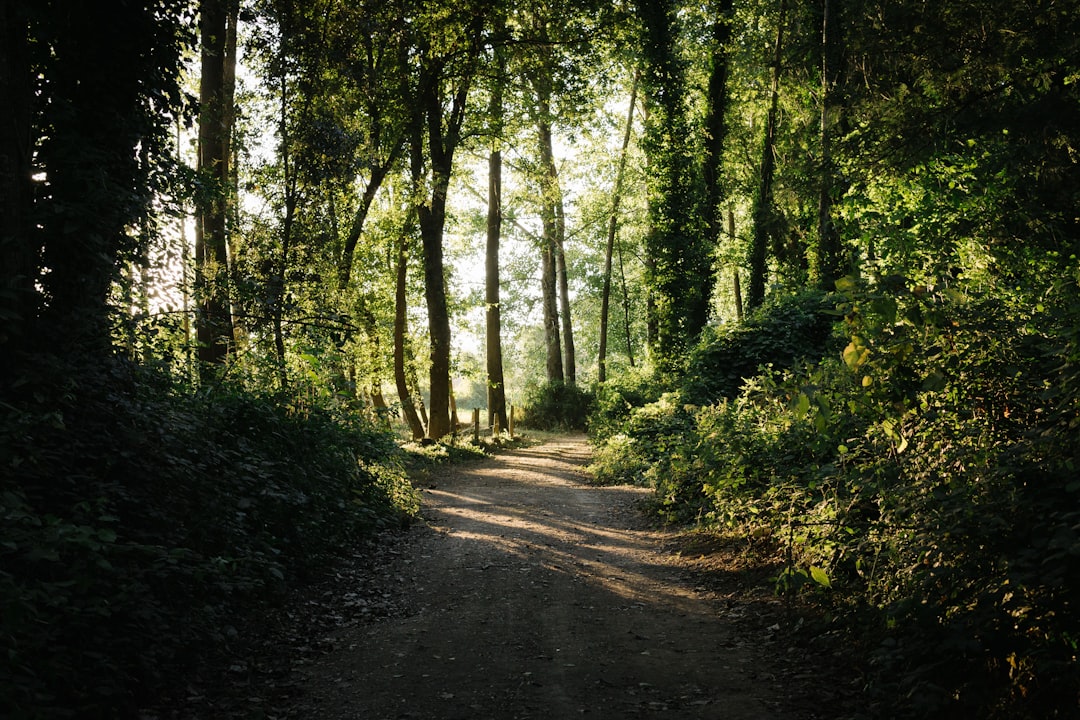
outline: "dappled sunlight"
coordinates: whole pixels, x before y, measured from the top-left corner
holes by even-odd
[[[640,602],[670,603],[687,596],[680,588],[660,585],[655,574],[670,569],[655,559],[656,532],[618,527],[611,520],[609,499],[639,497],[643,491],[631,488],[579,488],[562,482],[566,494],[557,492],[547,496],[550,502],[542,506],[521,504],[515,497],[513,481],[496,486],[473,487],[459,491],[432,489],[427,492],[430,506],[438,510],[440,521],[431,525],[450,541],[462,544],[457,553],[462,557],[464,570],[507,570],[567,576],[573,581],[595,584],[610,592],[619,599]],[[504,477],[507,467],[469,470],[470,479]],[[549,476],[548,482],[560,483]]]

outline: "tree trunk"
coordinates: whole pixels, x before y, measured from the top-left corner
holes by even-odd
[[[598,379],[601,384],[606,381],[606,357],[613,253],[618,229],[618,219],[623,187],[627,152],[632,134],[634,114],[637,96],[638,74],[635,72],[631,87],[629,107],[617,168],[612,201],[612,209],[609,222],[605,254],[601,308],[599,347],[598,356]]]
[[[406,367],[405,339],[407,334],[407,296],[408,232],[403,230],[398,239],[396,249],[396,277],[394,334],[393,351],[395,384],[402,410],[414,440],[421,440],[425,435],[425,428],[418,414],[409,385]]]
[[[545,237],[542,246],[542,294],[544,331],[546,355],[546,377],[548,382],[563,382],[565,378],[562,360],[557,302],[557,289],[554,248]]]
[[[635,362],[633,350],[631,323],[631,309],[627,283],[623,258],[623,250],[621,242],[617,247],[618,253],[619,265],[621,282],[624,317],[624,324],[628,362],[631,368],[635,367]]]
[[[561,349],[560,324],[558,308],[559,285],[557,263],[557,176],[552,153],[552,134],[550,120],[550,96],[541,90],[539,99],[540,119],[538,126],[539,151],[541,162],[541,190],[542,248],[542,295],[543,299],[547,381],[552,382],[565,382],[565,371]]]
[[[338,289],[345,289],[348,285],[351,275],[355,249],[362,233],[364,224],[376,194],[400,156],[406,144],[404,135],[394,146],[384,161],[372,168],[370,177],[362,195],[359,206],[356,211],[343,247],[342,253],[338,266]]]
[[[226,109],[227,35],[230,11],[228,0],[202,0],[200,5],[201,67],[197,171],[204,185],[196,211],[195,244],[197,311],[197,335],[201,376],[208,381],[214,374],[213,366],[225,362],[232,336],[232,326],[227,287],[228,267],[226,226],[229,167],[228,149],[231,130],[227,122],[232,113]]]
[[[753,310],[764,302],[767,271],[767,247],[773,224],[773,181],[775,169],[775,143],[783,44],[783,33],[786,20],[787,0],[781,0],[779,12],[771,66],[770,97],[759,174],[759,185],[755,195],[753,211],[754,225],[750,259],[750,276],[747,300],[747,310]]]
[[[832,221],[833,172],[830,130],[834,76],[837,71],[836,54],[840,46],[836,33],[837,24],[831,0],[822,0],[821,93],[820,144],[821,163],[819,173],[817,270],[819,286],[828,290],[832,289],[841,272],[840,241],[836,226]]]
[[[740,275],[738,267],[736,267],[733,274],[733,289],[736,314],[737,321],[741,323],[744,317],[744,310],[740,279]],[[727,214],[728,226],[728,232],[732,243],[735,243],[735,222],[734,211],[729,209]]]
[[[565,380],[569,385],[576,385],[576,355],[569,297],[567,272],[565,256],[562,238],[564,234],[564,223],[560,220],[558,227],[557,241],[555,247],[556,273],[558,283],[561,309],[560,317],[562,326],[563,344],[563,360]],[[560,200],[559,207],[559,217],[562,218],[562,204]]]
[[[424,159],[423,131],[426,125],[427,152],[430,162],[430,201],[418,204],[417,211],[424,253],[425,295],[428,313],[430,349],[430,391],[428,437],[436,440],[451,432],[450,403],[450,366],[451,334],[443,258],[443,239],[448,191],[455,153],[460,143],[468,96],[475,71],[485,19],[482,13],[476,13],[462,31],[461,40],[468,46],[460,49],[459,54],[464,64],[451,73],[446,69],[447,58],[434,58],[426,52],[419,53],[427,58],[419,80],[415,122],[411,134],[413,179],[423,175]]]
[[[723,214],[721,208],[723,190],[720,178],[727,131],[726,118],[728,99],[728,78],[730,73],[729,50],[731,31],[732,0],[720,0],[719,6],[714,12],[711,63],[708,85],[703,172],[705,188],[705,221],[709,240],[715,248],[719,245],[723,232]]]
[[[293,240],[293,228],[298,200],[296,171],[293,165],[290,145],[291,141],[287,110],[288,90],[286,76],[280,76],[280,114],[279,123],[280,149],[284,185],[285,213],[282,223],[280,253],[269,282],[270,296],[269,306],[272,317],[272,325],[279,390],[286,391],[288,384],[288,378],[286,362],[286,351],[283,333],[284,304],[289,257]]]
[[[17,4],[5,2],[0,7],[0,129],[0,181],[0,245],[0,317],[5,318],[0,330],[0,345],[5,346],[5,355],[10,362],[14,351],[26,349],[33,338],[33,326],[37,311],[37,294],[34,287],[37,269],[31,218],[33,195],[31,162],[32,154],[30,107],[33,95],[31,88],[32,73],[28,55],[28,20],[18,12]]]
[[[489,107],[489,112],[492,129],[492,147],[489,157],[488,207],[486,229],[485,284],[485,316],[488,426],[507,428],[506,403],[501,338],[500,277],[499,255],[502,223],[502,155],[501,150],[503,126],[503,78],[505,71],[505,62],[502,50],[496,49],[496,65]]]

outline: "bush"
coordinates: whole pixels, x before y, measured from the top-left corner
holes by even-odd
[[[192,395],[172,385],[167,378],[120,362],[74,367],[40,367],[41,376],[21,378],[8,388],[0,422],[0,441],[5,473],[0,495],[0,519],[6,529],[0,547],[0,629],[7,649],[0,661],[0,715],[13,718],[116,717],[130,713],[142,699],[167,693],[181,676],[238,643],[285,594],[286,589],[316,577],[358,539],[388,525],[400,524],[417,511],[417,496],[402,472],[393,438],[360,421],[315,407],[300,408],[276,398],[227,389]]]
[[[743,324],[707,329],[690,358],[688,371],[683,387],[687,401],[699,405],[711,404],[725,398],[730,399],[738,395],[745,381],[756,376],[762,366],[778,370],[791,368],[801,361],[815,362],[833,350],[839,350],[833,332],[838,319],[835,309],[838,297],[815,290],[806,290],[799,294],[774,298],[758,309]]]
[[[526,394],[520,426],[528,428],[550,431],[565,430],[586,430],[586,422],[593,399],[593,394],[575,385],[561,382],[549,382],[533,388]]]
[[[788,565],[776,581],[779,591],[813,590],[832,613],[846,616],[856,644],[867,653],[871,695],[895,717],[1053,718],[1075,716],[1080,680],[1076,672],[1080,625],[1071,603],[1080,591],[1080,485],[1074,478],[1077,461],[1076,344],[1053,342],[1056,317],[988,298],[969,297],[949,287],[883,287],[841,282],[847,345],[822,361],[760,372],[730,398],[699,406],[687,401],[722,387],[735,375],[721,373],[627,414],[596,455],[602,475],[648,483],[656,489],[654,510],[666,520],[714,523],[783,541]]]

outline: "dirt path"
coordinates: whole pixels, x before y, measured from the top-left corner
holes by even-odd
[[[303,692],[292,715],[330,720],[351,719],[509,720],[519,718],[703,718],[733,720],[814,717],[793,709],[792,699],[765,655],[714,592],[695,587],[663,551],[665,534],[645,528],[634,505],[644,490],[589,486],[581,470],[590,450],[583,437],[569,437],[506,453],[472,466],[441,470],[424,490],[424,519],[396,550],[388,586],[378,592],[395,610],[338,629],[329,640],[333,650],[313,657],[296,678]],[[353,604],[365,605],[372,600],[356,596]]]

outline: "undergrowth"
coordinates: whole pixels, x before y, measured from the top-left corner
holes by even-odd
[[[778,325],[761,318],[723,336],[707,338],[691,378],[642,404],[605,397],[593,419],[598,446],[592,469],[600,481],[641,483],[654,488],[652,510],[664,520],[738,532],[782,546],[786,561],[775,581],[778,593],[798,593],[817,602],[844,628],[865,661],[867,698],[876,718],[1076,718],[1080,689],[1077,659],[1080,626],[1073,598],[1080,596],[1080,483],[1076,482],[1078,413],[1075,338],[1066,341],[1070,301],[1062,295],[1062,307],[1028,308],[946,287],[883,287],[846,280],[834,300],[817,311],[836,333],[817,333],[820,344],[776,352]],[[736,389],[729,359],[742,354],[740,368],[758,358],[758,371],[744,376]],[[764,310],[789,318],[800,313],[781,306]]]
[[[314,580],[360,538],[409,520],[418,510],[418,496],[405,476],[400,453],[392,436],[346,413],[224,387],[194,394],[152,371],[113,361],[81,365],[39,364],[34,376],[14,378],[6,388],[0,423],[0,447],[4,476],[0,497],[0,630],[6,651],[0,659],[0,715],[7,718],[112,718],[130,715],[146,698],[158,698],[182,686],[182,678],[243,644],[260,617],[284,598],[287,589]]]

